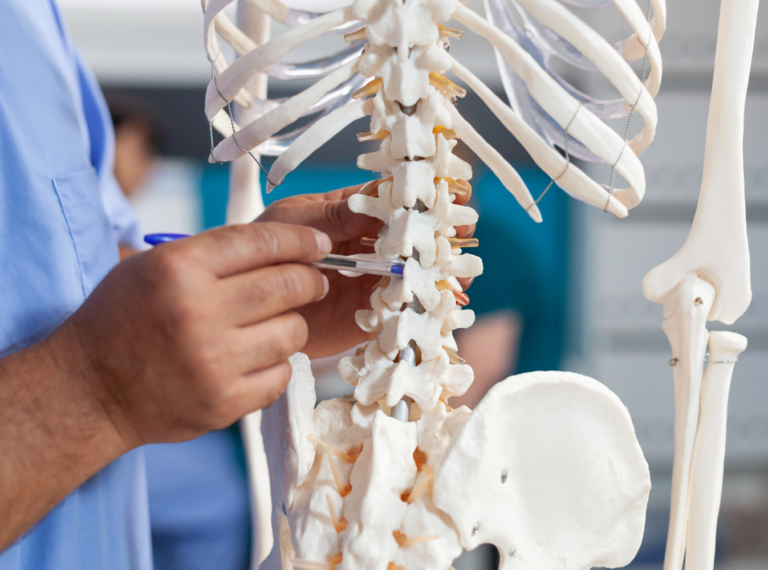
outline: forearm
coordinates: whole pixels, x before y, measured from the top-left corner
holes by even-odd
[[[74,489],[127,450],[122,440],[83,378],[87,366],[66,323],[51,338],[0,360],[0,522],[0,552],[40,519]]]

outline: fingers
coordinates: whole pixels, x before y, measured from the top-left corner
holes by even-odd
[[[332,245],[328,237],[322,233],[310,228],[278,223],[259,223],[223,227],[163,246],[168,253],[175,251],[191,256],[220,277],[231,275],[274,264],[292,262],[313,262],[322,258],[330,252]]]
[[[327,295],[329,288],[328,278],[317,269],[299,264],[283,264],[263,268],[227,278],[223,283],[224,291],[221,296],[226,320],[238,326],[249,325],[302,306],[322,299]]]
[[[271,405],[286,389],[291,377],[292,369],[287,359],[268,368],[248,373],[237,380],[232,388],[233,416],[238,418]]]
[[[351,211],[348,205],[347,199],[340,201],[323,203],[323,214],[318,225],[312,225],[317,229],[325,233],[330,237],[332,241],[346,241],[364,235],[372,229],[378,224],[378,220],[363,214],[355,213]]]
[[[258,221],[272,221],[295,224],[313,228],[328,235],[333,242],[346,241],[363,235],[374,227],[379,221],[363,214],[354,213],[349,209],[346,196],[353,194],[356,187],[352,187],[327,194],[335,194],[340,199],[334,200],[322,199],[316,200],[309,196],[283,200],[275,203],[260,217]],[[325,198],[329,195],[319,195]]]
[[[286,359],[303,348],[308,338],[308,325],[302,316],[295,312],[287,312],[256,324],[237,330],[232,340],[233,356],[232,370],[239,376],[270,367]]]
[[[471,238],[475,232],[476,224],[470,224],[472,225],[457,226],[455,227],[456,231],[456,237],[462,239]]]

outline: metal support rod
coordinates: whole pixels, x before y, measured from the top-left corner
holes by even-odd
[[[406,422],[409,421],[409,404],[411,399],[406,397],[397,402],[392,408],[391,412],[391,416],[400,421]],[[399,361],[406,362],[411,366],[415,368],[417,364],[416,361],[416,351],[417,347],[415,341],[411,340],[405,348],[400,351],[399,356]],[[419,300],[414,296],[413,300],[405,305],[405,309],[410,309],[417,313],[422,313],[424,310]],[[423,212],[426,208],[420,200],[417,200],[414,209]],[[414,250],[412,254],[412,258],[418,261],[420,257],[418,251]]]

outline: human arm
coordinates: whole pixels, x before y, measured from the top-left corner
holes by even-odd
[[[121,454],[148,442],[182,441],[228,425],[244,415],[271,403],[283,390],[291,374],[287,356],[302,348],[307,337],[307,322],[291,309],[324,297],[328,284],[320,272],[304,264],[326,256],[331,247],[325,235],[307,228],[278,224],[253,224],[219,229],[133,256],[115,267],[83,305],[46,340],[0,360],[0,521],[0,551],[28,529],[66,495]]]

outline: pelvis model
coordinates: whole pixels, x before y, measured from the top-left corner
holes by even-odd
[[[642,200],[646,187],[639,156],[654,138],[657,114],[654,100],[663,76],[659,44],[667,22],[664,0],[650,0],[646,11],[633,0],[485,0],[487,20],[457,0],[357,0],[321,14],[311,1],[239,0],[239,28],[222,11],[232,0],[204,0],[206,50],[214,71],[204,105],[209,121],[226,138],[210,150],[212,162],[234,161],[248,153],[280,155],[266,177],[271,191],[310,154],[353,121],[370,115],[370,128],[358,139],[381,141],[378,151],[359,156],[357,166],[380,175],[349,200],[351,209],[384,222],[370,257],[406,263],[402,277],[382,278],[371,294],[372,310],[357,311],[357,325],[379,337],[339,363],[340,374],[355,389],[348,397],[317,403],[308,359],[299,353],[292,358],[293,377],[286,393],[263,414],[263,445],[270,466],[273,546],[261,568],[416,570],[447,570],[462,551],[488,542],[498,547],[502,569],[558,570],[624,566],[633,560],[642,540],[650,476],[627,411],[617,397],[596,380],[563,371],[516,375],[494,386],[474,410],[450,407],[448,398],[466,393],[474,374],[459,356],[452,331],[471,326],[475,319],[458,279],[482,274],[482,260],[462,250],[474,244],[456,238],[455,226],[475,223],[478,214],[466,204],[471,191],[472,167],[451,152],[460,139],[493,171],[535,223],[543,221],[537,203],[518,174],[461,115],[459,101],[467,91],[445,75],[450,72],[478,95],[557,187],[621,219]],[[722,473],[728,386],[736,358],[747,340],[733,333],[706,333],[706,319],[735,322],[750,302],[741,143],[747,82],[755,31],[757,0],[722,0],[714,83],[707,136],[704,180],[693,230],[679,253],[645,277],[645,296],[665,306],[665,331],[672,345],[676,411],[672,512],[664,570],[712,569]],[[448,53],[463,35],[451,21],[493,44],[512,108]],[[248,221],[260,212],[257,161],[235,161],[229,221]],[[614,47],[564,6],[618,9],[635,35]],[[553,57],[608,79],[622,98],[603,102],[580,92],[548,66]],[[348,47],[323,59],[287,64],[279,60],[299,46],[326,34],[344,34]],[[266,76],[317,80],[310,88],[288,99],[267,99]],[[610,184],[600,184],[571,161],[571,157],[611,165]],[[631,140],[603,122],[621,116],[643,118],[643,128]],[[269,41],[270,18],[287,24],[290,30]],[[218,36],[240,55],[230,66],[224,60]],[[290,130],[300,117],[315,114],[317,120]],[[642,60],[641,78],[628,64]],[[703,375],[706,344],[710,361]],[[614,177],[627,183],[614,189]]]

